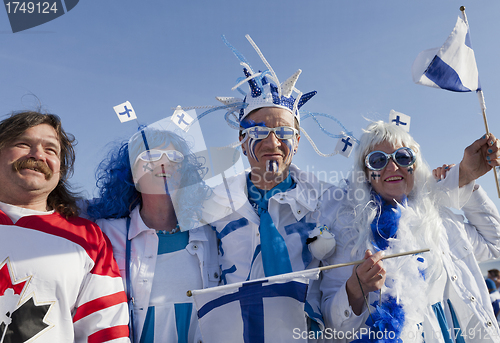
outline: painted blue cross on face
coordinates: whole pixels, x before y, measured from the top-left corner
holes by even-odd
[[[252,178],[258,175],[266,180],[269,177],[274,177],[282,174],[287,175],[289,166],[291,164],[294,153],[297,149],[300,137],[297,130],[294,127],[294,118],[290,112],[281,108],[266,107],[258,110],[248,115],[245,121],[248,127],[243,131],[245,138],[242,148],[247,154],[249,163],[252,168]]]

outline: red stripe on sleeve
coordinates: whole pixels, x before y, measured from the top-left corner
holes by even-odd
[[[20,218],[16,224],[18,226],[36,230],[50,234],[55,235],[73,242],[85,249],[89,257],[96,263],[90,273],[94,274],[115,277],[120,277],[120,273],[112,254],[112,246],[109,240],[95,223],[85,219],[77,217],[72,217],[67,219],[58,213],[54,213],[50,215],[32,216],[27,216]],[[0,224],[3,223],[4,217],[0,214]],[[7,216],[5,220],[10,219]]]
[[[100,298],[90,301],[78,307],[78,308],[73,318],[73,322],[76,322],[81,319],[91,314],[96,312],[113,306],[122,303],[127,303],[126,295],[124,291],[122,291],[109,295],[100,297]]]
[[[109,341],[115,339],[129,337],[129,329],[127,325],[122,325],[104,329],[94,333],[88,337],[88,343],[99,343]]]

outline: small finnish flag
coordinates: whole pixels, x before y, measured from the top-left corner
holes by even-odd
[[[394,124],[400,127],[406,131],[408,133],[410,129],[410,125],[411,117],[402,113],[392,110],[391,109],[389,116],[389,122]]]
[[[119,105],[113,107],[113,108],[119,119],[121,123],[126,122],[132,120],[137,119],[136,113],[135,112],[130,102],[128,101],[127,101]]]
[[[193,122],[193,118],[179,106],[177,106],[176,111],[175,109],[174,113],[171,118],[172,122],[175,124],[184,131],[186,132],[189,130],[190,124]]]
[[[335,148],[335,152],[336,151],[340,154],[346,157],[349,157],[353,149],[354,140],[353,138],[349,136],[344,134],[344,132],[340,132],[343,136],[339,139]]]

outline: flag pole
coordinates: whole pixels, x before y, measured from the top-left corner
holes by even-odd
[[[411,255],[422,253],[431,251],[427,248],[423,249],[410,251],[399,253],[387,255],[382,257],[381,260],[393,258],[402,256]],[[321,267],[317,268],[321,271],[338,268],[341,267],[353,265],[357,265],[362,263],[366,260],[357,260],[359,261],[354,261],[345,263],[326,266]]]
[[[296,277],[304,277],[304,274],[312,274],[316,272],[318,273],[326,270],[343,267],[347,266],[361,264],[366,260],[359,260],[350,262],[326,266],[303,270],[301,271],[282,274],[270,277],[253,280],[250,281],[255,282],[264,280],[267,281],[273,281],[282,279],[286,279]],[[387,255],[382,257],[381,260],[393,258],[402,256],[418,254],[431,251],[427,247],[426,249],[422,249],[410,251]],[[216,287],[219,290],[233,288],[236,286],[233,284],[229,284]],[[193,290],[188,290],[185,294],[189,297],[193,296]],[[209,291],[215,288],[209,288],[207,289],[203,289]],[[194,290],[195,292],[199,292],[201,290]]]
[[[486,133],[488,136],[490,133],[486,115],[486,109],[484,97],[483,93],[481,89],[480,89],[475,93],[477,93],[481,110],[482,112]],[[496,171],[496,167],[493,167],[494,174],[496,185],[498,197],[500,198],[500,186],[497,173]],[[460,6],[460,10],[462,13],[462,18],[468,27],[468,23],[467,18],[465,12],[465,6]]]
[[[484,123],[485,124],[486,134],[489,135],[489,129],[487,120],[486,115],[486,109],[485,105],[484,96],[482,90],[478,90],[477,92],[481,109],[482,111]],[[498,197],[500,198],[500,186],[496,169],[496,167],[493,167],[493,169],[496,185]]]

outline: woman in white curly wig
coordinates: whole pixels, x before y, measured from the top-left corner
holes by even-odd
[[[352,268],[339,268],[324,272],[321,286],[323,294],[322,311],[334,339],[341,341],[372,342],[442,342],[451,343],[500,341],[500,332],[496,324],[488,293],[477,262],[500,257],[500,217],[497,210],[482,188],[473,181],[499,164],[499,141],[491,134],[484,136],[465,149],[464,156],[459,166],[445,166],[434,170],[434,176],[422,158],[419,146],[409,134],[396,125],[379,121],[371,123],[364,132],[357,151],[355,165],[346,190],[344,205],[340,210],[334,228],[337,241],[336,253],[324,264],[334,264],[363,259],[363,263]],[[430,252],[383,260],[383,255],[428,248]],[[463,211],[467,219],[451,211],[449,206]]]

